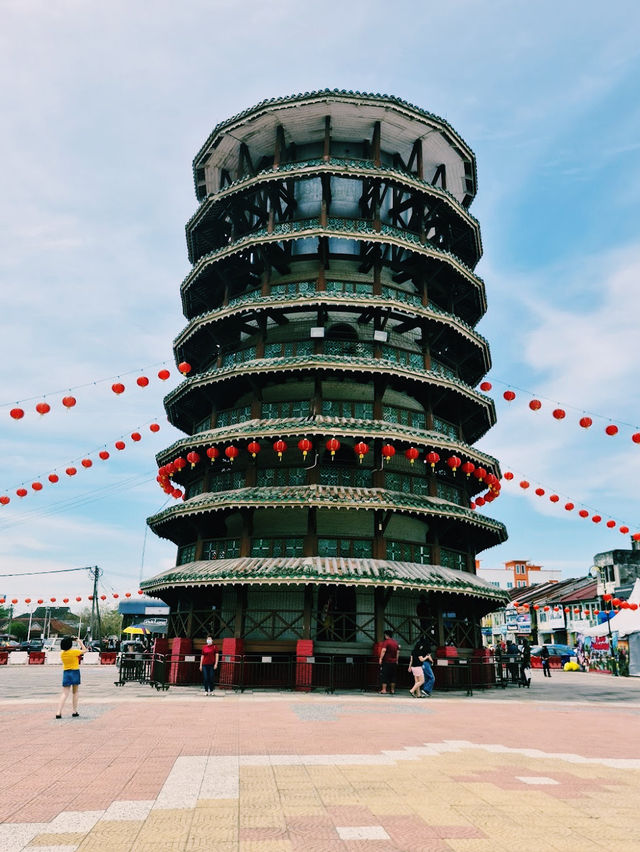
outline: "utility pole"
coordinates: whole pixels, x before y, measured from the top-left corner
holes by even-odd
[[[103,572],[98,566],[88,567],[89,574],[93,577],[93,586],[92,605],[90,623],[91,638],[101,642],[102,636],[102,632],[99,608],[98,587],[98,581]]]

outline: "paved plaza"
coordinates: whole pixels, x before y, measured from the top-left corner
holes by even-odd
[[[640,681],[592,674],[558,672],[548,681],[534,670],[531,689],[490,690],[468,697],[461,693],[436,694],[430,699],[348,693],[335,695],[267,692],[219,693],[208,699],[195,687],[172,687],[166,694],[133,683],[116,689],[114,667],[84,668],[79,718],[54,719],[60,673],[59,668],[6,666],[0,670],[0,728],[2,735],[0,818],[0,851],[172,852],[181,850],[237,850],[261,852],[363,850],[528,852],[606,850],[640,850],[637,795],[640,788]]]

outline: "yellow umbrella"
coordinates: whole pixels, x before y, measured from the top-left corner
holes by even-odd
[[[123,633],[134,634],[147,634],[150,632],[147,628],[133,625],[126,628],[122,631]]]

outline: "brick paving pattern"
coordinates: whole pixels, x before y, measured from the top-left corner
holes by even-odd
[[[593,692],[592,701],[563,699],[562,684],[554,685],[556,700],[539,678],[526,694],[439,695],[420,701],[405,696],[289,694],[220,694],[208,701],[195,689],[179,689],[163,694],[139,688],[116,690],[105,671],[85,673],[79,719],[54,720],[56,690],[45,691],[35,672],[22,672],[24,700],[17,691],[15,669],[0,702],[2,796],[0,800],[0,852],[35,850],[42,852],[173,852],[179,850],[241,850],[245,852],[328,852],[346,850],[458,852],[532,850],[640,852],[636,795],[640,789],[640,682],[620,682],[620,695],[600,700],[612,686],[601,679],[562,681],[571,695],[573,683]]]

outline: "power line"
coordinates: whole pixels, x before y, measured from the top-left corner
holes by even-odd
[[[83,571],[88,570],[86,566],[81,568],[57,569],[45,571],[35,572],[10,573],[8,574],[0,574],[0,577],[36,576],[47,574],[63,573],[68,572]]]

